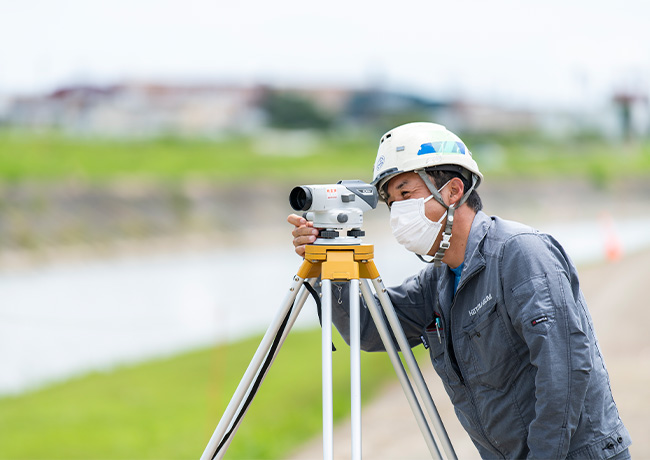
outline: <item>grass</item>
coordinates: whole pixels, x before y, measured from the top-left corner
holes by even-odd
[[[478,142],[474,150],[476,160],[484,174],[491,180],[514,178],[585,178],[600,186],[605,186],[608,181],[629,178],[647,177],[650,172],[650,141],[630,142],[612,142],[601,139],[573,140],[554,140],[534,138],[530,140],[519,138],[512,139],[500,138]]]
[[[119,179],[124,177],[150,179],[175,180],[196,177],[229,181],[249,180],[259,178],[278,180],[308,176],[316,180],[337,176],[342,164],[351,173],[366,177],[370,174],[374,159],[373,146],[369,143],[353,139],[318,138],[308,137],[297,142],[292,135],[267,140],[262,138],[231,138],[219,141],[200,139],[162,138],[141,140],[80,139],[54,134],[32,134],[0,131],[0,179],[6,181],[74,179],[92,182]]]
[[[0,459],[197,459],[203,451],[261,339],[257,337],[237,343],[197,351],[170,358],[88,375],[25,394],[0,399]],[[310,331],[292,331],[250,408],[228,451],[228,458],[237,459],[281,458],[304,441],[321,432],[320,330]],[[334,419],[343,418],[349,411],[349,349],[337,335],[335,342],[338,351],[334,353]],[[362,353],[362,396],[365,401],[374,395],[388,379],[396,381],[386,353]]]
[[[124,140],[68,137],[54,133],[31,133],[0,130],[0,181],[58,180],[109,181],[126,177],[160,180],[180,180],[197,177],[223,181],[246,181],[262,179],[277,181],[331,181],[340,177],[370,180],[376,152],[375,132],[354,137],[341,135],[307,135],[303,133],[263,134],[252,137],[232,137],[216,140],[181,138],[160,138],[141,140]],[[598,183],[627,176],[649,175],[650,171],[650,143],[646,141],[622,143],[590,138],[579,140],[552,140],[532,134],[528,136],[497,136],[474,138],[468,136],[466,140],[482,170],[492,178],[578,176],[589,178]]]

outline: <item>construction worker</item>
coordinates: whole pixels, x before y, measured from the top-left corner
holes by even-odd
[[[431,123],[409,123],[382,135],[374,167],[373,184],[390,209],[390,223],[396,240],[431,265],[388,291],[411,347],[422,343],[429,348],[431,360],[454,406],[457,417],[483,458],[596,459],[629,458],[630,436],[622,422],[612,396],[608,375],[573,263],[556,240],[529,227],[483,213],[481,200],[476,190],[483,177],[465,144],[443,126]],[[304,245],[314,242],[318,231],[299,216],[290,215],[296,252],[304,257]],[[370,352],[385,349],[367,309],[362,308],[361,348]],[[348,297],[337,290],[342,284],[332,294],[345,302],[333,306],[333,321],[346,342],[349,338]]]

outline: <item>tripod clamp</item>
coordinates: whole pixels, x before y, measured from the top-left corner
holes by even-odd
[[[294,277],[282,307],[273,320],[203,454],[201,460],[222,458],[234,435],[248,406],[243,403],[245,396],[250,401],[297,317],[308,295],[307,289],[300,289],[307,279],[313,284],[320,276],[322,287],[322,379],[323,415],[323,459],[329,460],[333,459],[333,420],[332,377],[332,281],[344,281],[350,284],[350,345],[352,460],[361,460],[360,309],[360,293],[364,299],[432,457],[443,459],[430,427],[431,421],[448,460],[457,460],[456,455],[397,316],[374,262],[374,247],[370,245],[349,245],[321,244],[306,246],[305,259]],[[425,416],[391,336],[391,329],[395,337],[430,420]],[[368,280],[372,282],[377,299],[373,296]]]

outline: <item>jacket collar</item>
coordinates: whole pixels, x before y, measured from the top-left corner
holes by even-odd
[[[474,218],[468,239],[464,259],[464,266],[460,283],[458,287],[459,290],[466,281],[466,280],[485,267],[486,263],[483,253],[482,243],[487,234],[492,222],[491,218],[481,211],[479,211]],[[447,266],[443,266],[445,267],[442,271],[438,288],[439,300],[442,305],[449,305],[451,300],[451,289],[453,289],[453,285],[451,281],[453,274]]]
[[[475,272],[484,267],[486,263],[483,253],[483,247],[482,243],[485,238],[492,223],[492,219],[483,212],[479,211],[473,220],[465,251],[464,262],[465,266],[463,271],[466,276]]]

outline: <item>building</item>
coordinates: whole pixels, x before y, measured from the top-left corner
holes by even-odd
[[[333,127],[371,125],[389,128],[399,123],[424,119],[439,122],[460,133],[484,134],[539,131],[564,134],[585,129],[585,121],[599,129],[599,121],[581,114],[538,112],[470,101],[435,100],[409,94],[380,90],[356,89],[335,86],[274,88],[260,85],[225,85],[215,84],[193,85],[172,85],[149,83],[126,83],[106,86],[73,86],[62,88],[45,95],[15,98],[4,103],[4,117],[0,109],[0,123],[28,129],[56,129],[68,134],[85,136],[92,135],[115,137],[147,137],[168,135],[217,137],[227,133],[253,133],[272,124],[264,103],[270,94],[291,95],[286,100],[300,99],[333,120]],[[598,113],[601,119],[616,113],[613,106],[609,113]]]

